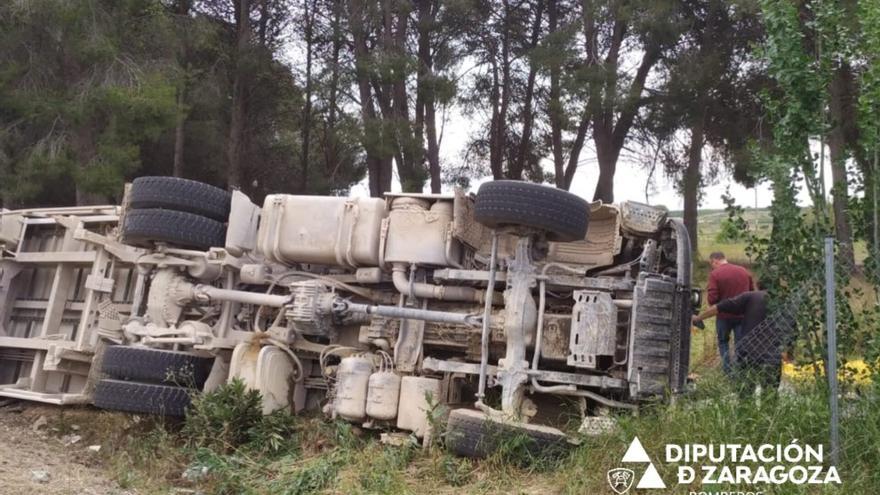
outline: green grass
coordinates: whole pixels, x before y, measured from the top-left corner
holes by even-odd
[[[642,409],[638,415],[618,414],[619,430],[605,435],[581,438],[581,445],[559,460],[549,461],[531,459],[516,436],[509,438],[501,452],[482,462],[455,457],[438,445],[426,450],[412,444],[396,447],[380,444],[377,432],[364,431],[344,423],[329,422],[317,416],[287,417],[290,436],[302,447],[274,454],[245,444],[222,451],[194,444],[181,425],[153,422],[116,439],[119,443],[105,454],[117,480],[125,489],[135,489],[140,493],[168,493],[180,488],[215,494],[479,494],[514,493],[611,494],[604,477],[607,470],[622,466],[620,461],[633,437],[638,436],[669,486],[674,485],[676,467],[663,462],[665,445],[694,443],[787,444],[796,439],[801,444],[827,444],[828,409],[823,388],[804,384],[783,394],[740,400],[729,382],[709,367],[700,376],[696,391],[669,405],[660,404]],[[766,494],[870,494],[880,483],[880,472],[874,468],[880,457],[880,401],[873,387],[862,392],[860,399],[842,399],[847,415],[842,427],[843,450],[840,470],[844,487],[803,486],[759,487]],[[179,477],[187,468],[205,474],[187,481]],[[712,486],[712,491],[741,490],[742,486]]]
[[[828,408],[824,407],[825,395],[818,389],[801,389],[792,394],[766,397],[759,401],[737,399],[729,385],[721,377],[713,376],[704,379],[701,388],[694,396],[670,406],[663,406],[636,417],[622,418],[620,430],[617,434],[590,440],[578,450],[572,458],[570,467],[560,472],[563,493],[609,493],[599,476],[574,477],[566,474],[579,465],[599,466],[603,469],[617,466],[632,436],[638,436],[653,459],[662,459],[665,444],[732,443],[760,445],[765,443],[786,445],[796,438],[801,445],[827,443]],[[876,431],[869,434],[850,432],[854,435],[846,438],[844,454],[851,464],[841,466],[844,490],[833,487],[785,485],[759,488],[769,494],[812,493],[876,493],[872,490],[880,481],[878,473],[869,467],[868,457],[877,460]],[[657,467],[664,480],[675,480],[674,467],[658,461]],[[880,414],[868,403],[862,403],[859,411],[877,420]],[[712,486],[712,491],[743,490],[745,486]],[[846,423],[852,428],[856,424]]]

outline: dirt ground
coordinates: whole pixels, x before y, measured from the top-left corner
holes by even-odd
[[[135,495],[134,491],[121,489],[108,475],[102,465],[101,456],[88,448],[93,444],[82,426],[77,423],[84,423],[93,412],[83,409],[73,413],[66,412],[62,413],[61,408],[14,402],[0,405],[0,495],[54,494],[101,495]]]

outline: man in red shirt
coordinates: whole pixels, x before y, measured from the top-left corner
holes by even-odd
[[[756,290],[750,273],[743,267],[729,263],[722,252],[712,252],[709,257],[709,262],[712,270],[709,276],[707,292],[708,305],[713,306],[717,305],[720,301],[732,298],[746,292]],[[730,342],[731,333],[736,343],[740,340],[742,329],[742,315],[719,312],[716,321],[716,328],[719,352],[721,357],[723,370],[729,376],[732,369],[731,363]]]

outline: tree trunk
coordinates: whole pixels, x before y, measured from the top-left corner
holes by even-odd
[[[499,160],[503,161],[508,152],[507,139],[507,117],[510,103],[511,83],[510,37],[510,8],[508,0],[503,0],[504,14],[502,37],[501,64],[501,102],[499,110],[500,117],[499,124],[496,128],[497,137],[496,138],[497,152]]]
[[[517,180],[522,179],[522,174],[526,167],[531,147],[532,130],[534,121],[533,110],[533,100],[538,66],[532,61],[529,65],[529,69],[523,106],[523,120],[520,144],[517,158],[510,166],[509,178]],[[540,40],[542,16],[544,4],[543,0],[538,0],[536,4],[529,47],[534,50]]]
[[[177,98],[177,113],[176,120],[172,175],[175,177],[184,177],[184,156],[185,134],[185,125],[187,118],[187,113],[185,107],[186,93],[185,82],[178,91]]]
[[[572,143],[569,153],[568,162],[565,169],[564,184],[563,189],[569,190],[578,167],[579,158],[585,142],[590,122],[590,115],[586,110],[582,117],[577,130],[575,138]]]
[[[260,0],[260,14],[258,26],[258,41],[261,46],[266,46],[268,30],[269,13],[268,6],[269,0]]]
[[[510,26],[510,8],[508,0],[502,0],[502,25],[500,39],[501,48],[499,57],[497,47],[493,46],[492,53],[492,61],[493,83],[491,94],[493,110],[489,144],[490,150],[490,166],[495,180],[506,178],[503,165],[507,149],[507,117],[509,105],[510,79]],[[490,43],[495,43],[494,38]]]
[[[691,140],[688,155],[688,162],[683,181],[684,205],[684,223],[689,233],[691,248],[694,253],[698,252],[698,212],[701,171],[702,151],[704,143],[704,135],[705,117],[703,111],[698,111],[693,119],[691,127]]]
[[[841,259],[851,267],[855,267],[852,239],[852,232],[848,216],[849,199],[848,192],[848,180],[846,166],[847,157],[845,129],[847,116],[845,112],[846,100],[852,97],[848,90],[846,67],[839,67],[835,72],[830,84],[830,94],[829,109],[832,125],[828,138],[831,160],[834,224],[835,236],[840,247]]]
[[[300,193],[304,194],[309,192],[309,173],[311,129],[313,124],[312,119],[312,83],[313,29],[316,1],[312,0],[311,6],[309,0],[303,2],[305,24],[304,29],[304,34],[306,46],[306,56],[304,90],[303,123],[301,131],[301,139],[302,143],[301,156]]]
[[[392,95],[392,86],[387,83],[379,84],[373,80],[371,85],[375,100],[380,112],[374,112],[375,119],[374,124],[375,130],[367,131],[376,134],[372,142],[382,168],[379,172],[379,186],[382,192],[389,191],[393,172],[393,165],[395,161],[399,164],[403,162],[403,158],[399,154],[400,150],[396,141],[398,137],[395,130],[388,130],[388,124],[393,122],[394,118]]]
[[[436,124],[436,118],[435,101],[432,93],[425,97],[425,125],[427,145],[427,155],[431,185],[431,192],[437,194],[442,192],[441,172],[439,156],[439,145]]]
[[[91,122],[84,122],[73,131],[71,145],[76,162],[79,168],[84,170],[90,167],[95,159],[97,153],[95,147],[95,136]],[[106,204],[108,201],[104,195],[88,191],[83,188],[81,184],[77,180],[76,187],[76,202],[78,206]]]
[[[382,136],[381,124],[377,117],[371,89],[367,36],[364,24],[365,7],[362,0],[349,0],[350,10],[350,28],[352,33],[356,81],[359,93],[363,131],[362,144],[365,150],[370,194],[374,197],[381,197],[383,193],[390,190],[391,180],[391,157],[386,154],[380,152]]]
[[[585,36],[588,44],[587,55],[587,65],[600,65],[604,78],[603,85],[592,84],[588,107],[592,122],[594,143],[596,147],[599,169],[599,175],[593,200],[600,200],[606,203],[612,203],[614,199],[614,177],[616,170],[616,163],[640,108],[645,104],[642,95],[648,75],[653,67],[660,59],[660,52],[657,46],[644,46],[640,63],[634,76],[623,94],[619,93],[620,50],[624,45],[629,27],[626,15],[622,12],[623,6],[615,3],[615,21],[611,30],[607,53],[602,63],[598,62],[597,48],[598,38],[593,11],[584,8],[583,20]]]
[[[343,0],[333,0],[332,33],[332,39],[331,58],[329,63],[330,69],[330,79],[328,91],[327,112],[323,137],[324,173],[330,174],[331,180],[335,178],[335,172],[337,168],[337,152],[338,144],[336,136],[337,102],[339,90],[339,64],[343,40],[341,25],[342,20]]]
[[[614,178],[620,149],[615,146],[615,112],[618,101],[617,94],[618,68],[619,52],[624,40],[627,27],[626,23],[620,20],[616,20],[612,29],[608,51],[601,65],[604,80],[602,86],[597,82],[591,85],[592,89],[589,101],[593,132],[593,139],[596,149],[599,170],[599,174],[593,200],[612,204],[614,200]]]
[[[547,113],[551,129],[551,147],[554,165],[555,183],[558,188],[566,190],[570,187],[566,184],[565,171],[565,163],[563,153],[562,133],[563,121],[563,112],[561,100],[561,67],[559,61],[554,59],[550,68],[550,82]],[[556,32],[558,25],[558,0],[548,0],[548,31],[552,33]]]
[[[417,125],[418,135],[422,136],[422,128],[424,128],[424,135],[427,147],[427,158],[431,189],[432,193],[438,194],[442,192],[441,173],[439,158],[439,145],[436,124],[436,104],[434,87],[435,83],[434,66],[431,50],[431,35],[436,16],[437,4],[436,0],[419,0],[418,45],[419,68],[418,83],[418,92],[420,96],[420,114],[421,122]]]
[[[176,98],[177,115],[176,120],[172,175],[176,177],[183,177],[184,173],[185,126],[188,115],[186,108],[186,104],[188,85],[189,39],[187,26],[191,0],[180,0],[177,5],[177,14],[180,18],[179,23],[184,26],[181,38],[182,40],[178,54],[178,64],[183,70],[183,79],[178,88]]]
[[[602,201],[603,203],[610,204],[614,202],[614,179],[616,168],[616,157],[613,157],[611,153],[606,152],[597,154],[599,166],[599,176],[594,194],[593,201]]]
[[[608,129],[603,127],[596,127],[594,123],[594,128],[593,133],[596,146],[599,171],[599,175],[593,199],[595,201],[601,201],[607,204],[613,203],[614,199],[614,178],[616,170],[616,165],[620,150],[615,148],[612,142],[612,138]]]
[[[614,91],[615,85],[609,83],[601,110],[593,112],[593,135],[596,148],[599,167],[599,176],[593,200],[601,200],[606,203],[612,203],[614,199],[614,177],[616,170],[616,164],[639,109],[643,105],[640,101],[644,85],[651,68],[659,59],[659,53],[648,51],[643,57],[642,62],[630,87],[626,99],[618,106],[614,94],[608,93]],[[617,71],[617,64],[616,60],[611,64],[605,67],[607,71]],[[616,108],[620,109],[615,123],[614,118]]]
[[[489,132],[489,155],[490,168],[494,180],[499,180],[504,178],[503,168],[503,145],[499,139],[500,134],[498,129],[503,126],[499,101],[500,89],[499,71],[495,52],[492,55],[492,88],[490,94],[492,109],[492,113]]]
[[[243,148],[246,114],[247,75],[244,61],[247,55],[251,34],[250,20],[249,16],[250,8],[249,0],[238,0],[236,4],[237,30],[236,65],[233,83],[231,118],[230,122],[229,139],[227,146],[227,184],[229,188],[239,188],[242,184],[242,177],[241,156]]]
[[[399,159],[397,164],[402,191],[421,193],[424,185],[424,171],[423,166],[424,158],[423,139],[420,130],[413,127],[409,112],[409,100],[407,92],[407,79],[405,74],[398,74],[392,85],[392,110],[391,114],[392,126],[395,130],[395,138]],[[391,43],[390,50],[398,59],[403,59],[406,55],[406,46],[409,15],[405,12],[396,12],[396,22],[389,38]]]

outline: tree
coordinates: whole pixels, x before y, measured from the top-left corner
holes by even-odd
[[[880,6],[871,1],[861,0],[857,2],[858,13],[855,18],[859,19],[859,35],[857,43],[857,53],[861,54],[865,62],[864,67],[857,81],[858,107],[857,122],[859,133],[859,143],[862,153],[855,156],[864,179],[864,200],[862,208],[863,227],[862,234],[872,248],[872,256],[876,258],[880,233],[878,222],[878,177],[880,150],[880,123],[876,117],[880,112]]]
[[[584,66],[589,78],[589,91],[586,113],[589,117],[598,160],[599,172],[594,198],[609,203],[614,201],[614,178],[621,151],[636,122],[638,114],[652,98],[646,95],[648,78],[665,53],[678,42],[682,28],[680,24],[680,6],[674,2],[648,2],[620,0],[608,3],[585,0],[582,13],[584,36],[586,44]],[[623,69],[623,59],[640,52],[635,73],[630,73]]]
[[[831,157],[833,208],[833,232],[840,246],[841,254],[847,265],[854,266],[853,239],[849,208],[851,203],[848,190],[851,180],[847,165],[848,159],[853,158],[861,171],[863,181],[871,176],[859,122],[865,121],[859,115],[858,75],[853,66],[861,66],[867,75],[870,71],[864,61],[871,55],[859,53],[862,27],[870,25],[870,11],[860,10],[858,3],[827,0],[813,0],[795,6],[774,0],[764,0],[761,5],[771,43],[762,51],[778,89],[766,99],[775,124],[773,145],[776,158],[790,160],[800,169],[812,199],[817,234],[831,231],[831,221],[827,212],[821,166],[824,162],[824,142],[828,143]],[[819,160],[819,173],[808,148],[811,138],[823,144]],[[865,13],[869,22],[865,24],[858,22],[860,12]]]
[[[312,4],[313,8],[310,13],[314,17],[311,23],[299,22],[303,29],[303,42],[312,45],[304,50],[313,54],[312,74],[304,72],[302,86],[312,89],[313,101],[305,100],[310,111],[303,110],[303,136],[305,148],[305,127],[309,128],[309,153],[303,153],[300,166],[304,175],[302,194],[340,193],[345,192],[350,184],[361,179],[366,171],[361,155],[360,132],[356,117],[348,108],[352,102],[345,98],[353,78],[346,56],[348,41],[345,22],[345,0],[324,0]],[[311,30],[312,37],[306,36],[306,26]],[[321,165],[321,169],[315,169],[313,165]]]
[[[184,176],[218,185],[240,187],[256,201],[269,192],[341,193],[363,177],[364,169],[355,138],[360,130],[349,113],[350,102],[341,99],[350,80],[344,67],[345,37],[327,37],[326,28],[341,31],[342,8],[333,9],[335,24],[319,16],[323,6],[341,5],[341,0],[310,0],[307,18],[311,19],[314,72],[300,82],[292,68],[281,61],[281,51],[292,17],[287,0],[250,0],[244,7],[240,0],[142,0],[65,2],[44,0],[0,6],[0,47],[7,56],[0,67],[0,193],[4,206],[50,205],[118,200],[124,180],[143,174]]]
[[[416,50],[418,65],[416,85],[415,120],[416,136],[424,136],[431,192],[440,194],[442,186],[442,177],[439,150],[441,137],[437,127],[437,111],[450,105],[455,95],[454,71],[462,54],[461,38],[469,21],[469,13],[466,5],[446,0],[417,0],[415,4],[416,16]]]
[[[179,41],[177,53],[177,62],[182,71],[182,76],[176,90],[177,116],[176,118],[172,175],[181,178],[184,174],[184,151],[186,116],[186,105],[188,86],[190,85],[188,76],[190,45],[189,37],[191,0],[178,0],[174,13],[175,17],[175,22],[178,27],[179,33],[178,37]]]
[[[235,38],[234,67],[233,73],[231,112],[227,153],[227,185],[232,188],[240,187],[242,180],[242,150],[244,146],[248,93],[251,75],[250,64],[251,26],[250,11],[251,7],[250,0],[234,0]]]
[[[463,100],[465,107],[487,116],[487,122],[469,143],[467,158],[486,161],[494,178],[528,179],[542,181],[546,179],[541,163],[545,156],[552,156],[556,186],[569,188],[587,138],[591,137],[596,148],[600,168],[595,199],[613,202],[613,184],[617,161],[626,142],[643,123],[639,116],[654,98],[647,85],[659,62],[678,42],[681,29],[680,2],[654,2],[634,0],[607,2],[556,0],[533,0],[514,3],[505,1],[480,4],[480,11],[486,20],[476,24],[467,37],[468,49],[477,65]],[[630,71],[633,60],[637,60],[636,70]],[[662,77],[654,77],[655,82],[662,83]]]
[[[853,234],[848,210],[850,205],[847,160],[854,155],[858,160],[862,155],[858,136],[857,99],[857,89],[850,59],[854,42],[851,35],[855,27],[851,21],[857,13],[854,3],[847,7],[848,2],[834,2],[824,1],[819,3],[815,22],[817,55],[827,75],[826,133],[831,159],[834,231],[840,246],[843,259],[850,266],[854,266]]]
[[[2,124],[0,170],[4,204],[10,206],[34,204],[92,204],[120,196],[124,179],[140,167],[140,150],[175,124],[175,87],[169,83],[169,23],[164,11],[148,0],[66,2],[54,0],[42,0],[28,3],[7,3],[0,7],[0,48],[5,56],[3,75],[0,79],[0,91]]]
[[[216,54],[199,59],[199,64],[215,69],[216,88],[204,103],[205,119],[213,125],[208,142],[194,144],[225,150],[226,155],[220,159],[227,165],[219,173],[229,187],[239,187],[258,202],[266,194],[280,191],[302,194],[323,194],[344,192],[364,175],[353,140],[356,130],[339,97],[347,80],[341,59],[346,38],[331,35],[333,31],[342,32],[342,2],[337,0],[311,0],[294,11],[287,0],[255,0],[248,2],[247,28],[243,27],[242,4],[237,0],[200,0],[193,9],[212,23],[217,31]],[[305,55],[301,64],[288,65],[279,59],[290,33]],[[198,171],[212,169],[212,164],[204,163],[191,173],[196,178],[203,178]],[[200,104],[192,108],[193,119],[200,118]],[[249,41],[242,44],[242,28]],[[207,179],[216,183],[216,177],[208,175]]]
[[[697,219],[700,191],[705,180],[715,174],[723,164],[732,169],[749,167],[742,161],[747,160],[749,143],[760,139],[760,121],[763,111],[759,103],[759,91],[767,87],[766,78],[755,63],[752,47],[760,42],[763,35],[756,12],[718,0],[695,0],[683,2],[683,15],[688,21],[680,43],[662,63],[668,76],[646,121],[652,135],[661,145],[663,162],[669,175],[676,178],[684,198],[684,222],[689,232],[692,248],[698,250]],[[704,169],[704,152],[711,151],[715,159]],[[741,181],[750,181],[740,174]]]
[[[317,4],[317,0],[303,0],[303,35],[305,43],[305,65],[304,88],[303,123],[301,131],[301,162],[300,187],[303,191],[307,190],[308,184],[311,138],[311,131],[313,123],[312,114],[312,106],[314,43]]]
[[[352,47],[361,116],[362,134],[361,140],[366,156],[370,194],[375,197],[381,196],[382,193],[391,189],[393,151],[384,145],[384,131],[377,113],[373,97],[370,52],[370,48],[368,40],[370,27],[368,23],[371,18],[365,0],[349,0],[348,21],[352,37]]]
[[[567,96],[571,94],[577,95],[580,83],[577,77],[570,77],[566,74],[576,74],[577,70],[570,70],[575,66],[573,48],[578,22],[574,17],[576,13],[573,5],[563,0],[548,0],[548,34],[542,45],[542,52],[536,53],[536,57],[543,61],[549,76],[549,86],[548,95],[544,110],[549,124],[550,134],[544,139],[550,142],[556,186],[566,190],[570,188],[586,138],[589,124],[588,114],[584,111],[577,118],[572,118],[572,113],[566,110],[566,104],[572,105],[577,99]],[[569,143],[565,143],[564,134],[571,134],[575,136]]]
[[[494,179],[521,179],[526,171],[532,179],[543,180],[543,173],[538,167],[531,137],[535,126],[538,61],[531,56],[546,32],[543,28],[545,0],[537,0],[514,3],[503,0],[499,2],[480,2],[474,12],[484,20],[471,23],[465,39],[467,52],[473,57],[475,66],[466,91],[461,96],[461,101],[468,114],[488,114],[488,122],[472,137],[467,150],[468,156],[483,162],[488,161],[489,170]]]
[[[440,139],[436,121],[437,107],[445,105],[451,100],[448,73],[456,62],[452,55],[456,49],[458,27],[454,21],[462,18],[457,5],[439,0],[419,0],[411,2],[392,0],[348,0],[348,24],[362,129],[362,142],[369,172],[371,194],[377,196],[390,189],[393,169],[395,165],[403,191],[421,192],[427,177],[431,178],[431,190],[439,193],[441,185],[439,146]]]

